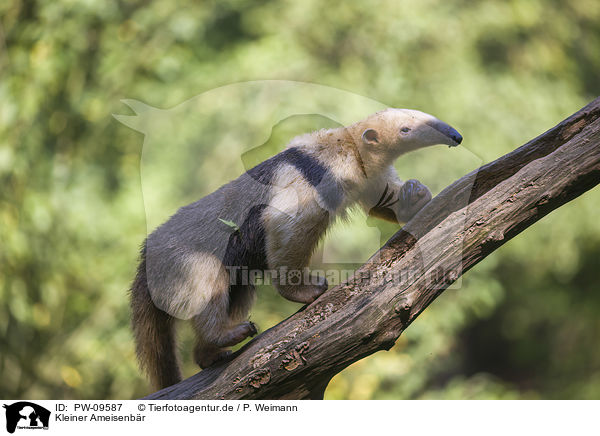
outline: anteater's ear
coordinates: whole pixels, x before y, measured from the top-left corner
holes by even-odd
[[[378,133],[375,129],[369,128],[362,133],[362,140],[365,144],[370,145],[375,145],[379,143],[379,137]]]

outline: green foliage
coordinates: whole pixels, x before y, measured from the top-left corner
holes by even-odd
[[[398,161],[401,178],[418,178],[438,191],[483,161],[492,160],[549,128],[600,93],[600,3],[595,0],[464,1],[450,0],[351,2],[229,0],[220,2],[14,0],[0,3],[0,344],[0,395],[5,398],[132,398],[147,393],[146,383],[136,366],[129,324],[127,289],[134,273],[138,249],[147,231],[182,205],[198,197],[198,185],[209,186],[273,154],[298,132],[336,125],[336,120],[319,116],[298,117],[274,126],[270,138],[252,130],[264,114],[260,109],[243,116],[241,108],[252,109],[252,95],[245,96],[237,113],[219,113],[218,108],[236,107],[235,97],[211,102],[215,119],[181,104],[181,117],[160,119],[153,126],[164,134],[146,138],[113,118],[111,114],[128,114],[120,99],[134,99],[159,108],[171,108],[209,90],[235,82],[270,79],[310,82],[351,91],[391,106],[417,108],[433,114],[457,127],[466,139],[460,151],[432,147]],[[465,276],[459,289],[446,291],[407,331],[389,353],[378,353],[351,366],[332,381],[325,398],[600,398],[600,368],[597,275],[600,253],[599,190],[595,190],[558,210],[490,256]],[[339,226],[333,249],[364,261],[373,223],[358,215],[359,225]],[[270,287],[261,288],[252,319],[265,329],[297,310],[298,305],[282,300]],[[190,361],[190,331],[182,330],[187,375],[196,370]],[[383,239],[396,229],[376,223]],[[306,93],[301,102],[309,107],[315,96]],[[131,103],[138,116],[149,108]],[[232,119],[237,127],[223,131]],[[250,150],[249,143],[265,146]]]

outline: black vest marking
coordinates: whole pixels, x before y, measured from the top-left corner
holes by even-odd
[[[247,218],[237,231],[231,234],[223,260],[223,264],[227,267],[235,267],[230,270],[231,283],[229,293],[229,310],[230,314],[234,310],[237,303],[245,298],[249,288],[253,287],[253,283],[248,283],[248,270],[265,270],[268,268],[266,260],[266,250],[265,231],[261,221],[262,212],[268,206],[264,205],[253,206],[249,212]],[[247,268],[245,272],[242,267]]]
[[[293,147],[285,150],[251,169],[246,173],[262,184],[271,184],[276,170],[283,164],[290,164],[299,171],[302,175],[312,186],[317,187],[321,182],[328,170],[323,164],[311,156],[303,152],[297,148]]]
[[[329,169],[315,158],[305,153],[296,147],[293,147],[285,150],[253,168],[247,171],[247,174],[262,184],[271,185],[275,172],[284,164],[289,164],[298,170],[311,186],[315,187],[321,198],[325,207],[330,211],[335,210],[341,202],[343,194],[342,189]]]

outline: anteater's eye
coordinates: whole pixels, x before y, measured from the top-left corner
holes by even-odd
[[[410,131],[411,129],[408,127],[403,127],[402,129],[401,127],[401,132],[406,133]]]

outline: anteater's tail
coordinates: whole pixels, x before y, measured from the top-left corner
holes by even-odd
[[[137,274],[131,288],[130,302],[132,313],[132,325],[135,338],[137,355],[140,366],[148,375],[153,386],[158,390],[181,381],[180,365],[178,361],[175,331],[175,319],[154,305],[149,290],[147,281],[145,251],[144,246],[140,263],[138,267]]]

